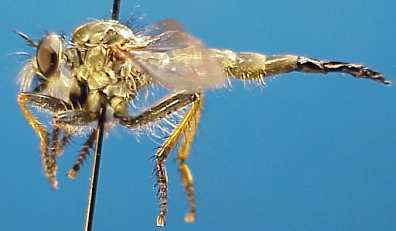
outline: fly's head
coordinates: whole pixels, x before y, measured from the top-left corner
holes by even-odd
[[[18,33],[26,42],[29,45],[35,49],[34,57],[27,61],[25,65],[19,73],[19,82],[21,91],[45,94],[65,100],[68,98],[70,92],[71,78],[70,71],[67,64],[67,60],[65,54],[65,40],[63,36],[53,33],[49,33],[42,38],[38,43],[35,42],[25,34],[18,32]]]

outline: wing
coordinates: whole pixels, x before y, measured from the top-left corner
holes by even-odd
[[[192,92],[205,89],[223,87],[226,79],[224,72],[221,66],[217,61],[215,54],[206,48],[201,41],[189,34],[183,31],[180,25],[175,20],[164,20],[145,28],[138,35],[148,41],[144,48],[136,49],[130,51],[130,55],[135,63],[144,71],[148,73],[153,79],[153,81],[162,85],[171,90],[184,90]]]

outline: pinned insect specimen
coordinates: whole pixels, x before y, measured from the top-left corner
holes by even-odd
[[[391,84],[382,74],[363,65],[334,61],[326,61],[294,55],[267,55],[249,52],[235,52],[231,50],[207,48],[201,41],[183,30],[179,23],[173,20],[163,20],[136,31],[118,21],[120,1],[115,0],[113,4],[113,18],[108,20],[95,20],[84,23],[73,31],[70,41],[57,33],[48,33],[37,43],[25,34],[17,32],[28,45],[36,49],[35,55],[25,65],[19,75],[21,90],[18,94],[17,101],[25,118],[38,136],[41,158],[45,174],[51,186],[56,188],[57,158],[72,137],[88,132],[87,139],[80,151],[77,160],[68,173],[69,178],[75,178],[90,149],[95,149],[94,159],[85,230],[91,229],[103,134],[117,124],[132,130],[165,120],[170,116],[177,113],[182,115],[155,154],[155,171],[158,191],[159,211],[156,221],[157,226],[164,226],[167,209],[168,181],[165,164],[170,152],[177,147],[177,163],[183,185],[187,196],[188,210],[185,216],[185,222],[193,222],[196,214],[196,207],[192,175],[186,162],[191,144],[198,125],[205,90],[221,88],[227,85],[229,79],[262,82],[269,77],[294,71],[299,72],[325,74],[331,72],[345,73],[353,77],[372,80],[385,85]],[[129,106],[140,92],[153,85],[158,85],[168,90],[169,94],[149,108],[145,108],[139,115],[133,115]],[[32,107],[48,112],[52,119],[50,128],[45,128],[32,113]]]

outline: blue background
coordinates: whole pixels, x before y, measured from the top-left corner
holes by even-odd
[[[269,81],[266,88],[258,88],[233,81],[233,88],[208,93],[199,130],[189,160],[195,179],[198,208],[197,222],[191,225],[183,222],[186,203],[174,162],[168,160],[170,185],[169,213],[167,230],[320,230],[396,230],[396,90],[367,80],[357,80],[341,74],[320,75],[293,73]],[[210,47],[231,48],[238,51],[254,51],[264,53],[290,53],[316,57],[362,63],[381,71],[396,83],[395,3],[391,1],[345,0],[324,1],[310,0],[293,0],[262,1],[257,0],[145,1],[123,1],[122,12],[124,18],[134,11],[144,16],[147,23],[170,17],[179,20],[189,32],[200,38]],[[0,177],[0,230],[81,230],[90,167],[87,163],[76,181],[69,181],[64,174],[75,158],[79,143],[72,144],[60,161],[60,190],[52,191],[42,174],[37,138],[23,118],[16,104],[15,97],[18,89],[15,76],[22,65],[22,61],[9,53],[27,49],[11,30],[18,29],[38,39],[46,31],[70,33],[74,27],[91,18],[110,17],[111,1],[39,1],[3,0],[1,6],[0,25],[0,95],[1,146]],[[155,230],[154,221],[157,211],[157,202],[153,188],[152,163],[149,159],[156,145],[144,136],[139,140],[116,128],[105,141],[94,230]]]

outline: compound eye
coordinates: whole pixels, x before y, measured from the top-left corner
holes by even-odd
[[[63,41],[59,35],[53,34],[49,34],[41,40],[37,48],[36,57],[38,68],[42,75],[48,77],[55,73],[58,69],[60,61],[60,56],[62,52],[63,45]]]

